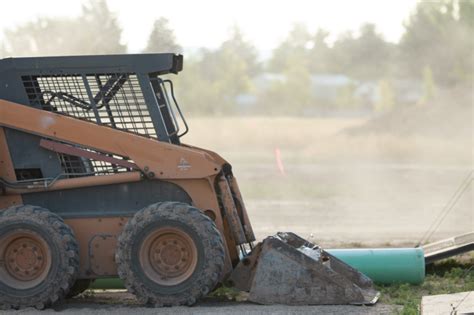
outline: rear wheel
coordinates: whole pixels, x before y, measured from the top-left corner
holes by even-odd
[[[213,221],[196,208],[183,203],[171,202],[164,202],[151,205],[141,210],[128,222],[119,238],[116,259],[120,276],[124,281],[125,285],[130,292],[134,293],[141,302],[161,306],[181,305],[186,304],[190,306],[216,286],[224,264],[224,250],[222,238]]]
[[[60,217],[43,208],[28,205],[11,207],[0,214],[0,307],[4,309],[15,309],[32,306],[41,309],[48,306],[62,298],[68,293],[77,275],[79,262],[78,247],[72,231],[63,221]]]

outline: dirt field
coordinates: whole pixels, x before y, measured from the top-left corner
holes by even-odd
[[[472,170],[472,138],[445,138],[414,135],[410,137],[387,134],[348,135],[343,131],[365,124],[362,119],[248,118],[216,119],[203,118],[190,121],[192,131],[185,141],[213,149],[218,152],[232,163],[247,205],[254,228],[259,239],[279,231],[293,231],[327,247],[362,246],[413,246],[418,242],[462,182]],[[434,240],[474,230],[473,184],[467,190],[430,239]],[[280,150],[284,173],[277,166],[275,148]]]
[[[415,245],[421,238],[457,187],[470,170],[462,167],[432,167],[421,165],[381,164],[383,165],[289,165],[287,178],[270,177],[282,197],[275,200],[270,196],[265,199],[256,199],[251,191],[252,198],[246,201],[258,239],[279,231],[293,231],[301,235],[325,246],[357,246],[362,243],[366,246],[386,246]],[[448,237],[474,229],[474,219],[471,187],[433,235],[432,240]],[[294,196],[290,199],[284,198],[285,188],[291,189],[285,181],[297,181],[297,177],[314,187],[308,188],[307,196]],[[254,175],[241,176],[242,182],[259,181],[263,185],[266,177],[271,171],[259,166],[250,167]]]

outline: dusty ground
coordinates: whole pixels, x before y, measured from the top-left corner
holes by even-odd
[[[414,245],[422,238],[437,214],[441,211],[460,183],[470,172],[469,167],[457,166],[440,166],[393,164],[349,165],[308,164],[287,166],[287,176],[271,174],[275,171],[258,165],[245,167],[251,171],[240,176],[241,182],[257,182],[264,186],[269,177],[273,187],[279,190],[277,198],[257,199],[253,196],[254,192],[247,192],[254,197],[246,200],[252,222],[258,238],[262,238],[279,230],[295,232],[325,246],[358,246],[362,243],[366,246],[385,246]],[[466,232],[474,229],[473,190],[471,185],[432,236],[431,241]],[[308,186],[306,196],[295,195],[290,199],[284,197],[286,189],[290,190],[299,184],[287,185],[287,182],[298,181],[299,178]]]
[[[404,133],[371,133],[366,130],[375,122],[361,119],[273,118],[243,118],[221,119],[197,118],[190,122],[193,131],[185,141],[213,149],[231,162],[245,200],[254,229],[259,239],[279,231],[293,231],[325,246],[413,246],[420,240],[462,182],[473,171],[472,134],[466,133],[442,137],[437,133],[426,133],[438,122],[432,119],[429,125],[418,127],[424,130],[418,134],[411,123],[409,137]],[[474,188],[472,183],[433,234],[430,240],[434,240],[474,230],[474,209],[473,204]],[[465,118],[463,127],[458,120],[453,127],[473,130],[472,121]],[[277,167],[276,148],[280,151],[284,172]],[[347,130],[364,129],[364,134],[350,135]],[[215,134],[213,127],[223,131]]]
[[[356,314],[354,315],[371,314],[393,314],[399,307],[389,305],[363,306],[290,306],[277,305],[267,306],[243,302],[232,302],[212,300],[205,300],[192,307],[154,308],[147,308],[138,306],[136,301],[131,294],[123,293],[116,293],[112,294],[104,293],[96,293],[95,295],[85,298],[76,298],[69,300],[61,306],[54,309],[45,310],[41,312],[42,315],[55,314],[59,313],[64,314],[78,315],[87,314],[108,314],[125,315],[138,314],[142,315],[149,314],[216,314],[229,315],[233,314],[238,315],[249,314],[316,314]],[[27,314],[29,315],[38,314],[38,311],[34,309],[25,309],[20,311],[0,312],[0,314]]]

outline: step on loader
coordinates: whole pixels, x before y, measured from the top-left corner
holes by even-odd
[[[183,56],[172,54],[12,58],[0,60],[0,307],[4,309],[31,307],[42,309],[85,290],[94,279],[120,277],[129,291],[143,304],[159,306],[192,305],[226,280],[233,281],[238,288],[249,291],[251,301],[264,304],[373,304],[379,298],[370,279],[318,247],[290,233],[280,233],[256,245],[253,230],[231,165],[215,152],[182,143],[181,138],[189,129],[175,96],[169,75],[179,73],[183,67]]]

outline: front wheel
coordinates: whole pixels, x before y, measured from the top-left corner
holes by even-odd
[[[215,287],[224,266],[224,248],[222,238],[213,221],[196,208],[184,203],[172,202],[164,202],[151,205],[139,211],[127,224],[119,237],[116,258],[119,275],[124,281],[126,288],[145,304],[153,304],[158,306],[191,305]]]

